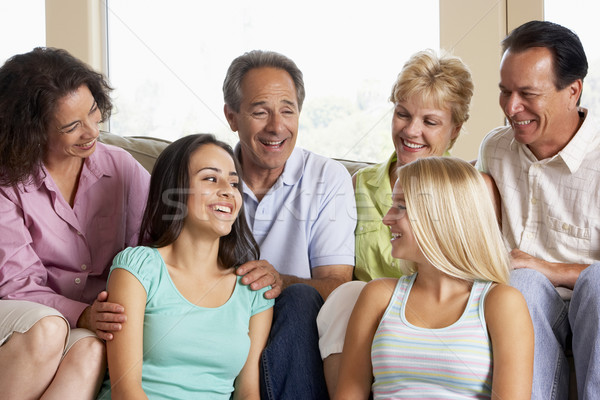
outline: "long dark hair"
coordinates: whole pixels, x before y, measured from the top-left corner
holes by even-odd
[[[103,120],[110,117],[112,103],[109,94],[111,89],[103,75],[94,71],[87,65],[62,49],[37,47],[30,52],[13,56],[0,69],[0,185],[10,186],[29,182],[39,173],[48,145],[48,130],[55,115],[59,100],[83,85],[87,86],[98,106]]]
[[[141,225],[139,244],[154,247],[164,247],[174,242],[179,236],[182,230],[187,212],[188,188],[190,187],[189,162],[192,154],[201,147],[208,144],[212,144],[222,148],[232,157],[237,173],[241,171],[239,164],[234,155],[232,148],[227,144],[218,140],[211,134],[196,134],[183,137],[167,146],[159,156],[153,169],[147,203]],[[259,248],[247,224],[243,204],[233,225],[230,233],[220,239],[218,258],[221,264],[226,267],[237,266],[249,260],[258,259],[260,255]],[[238,189],[243,196],[242,182],[240,179]]]

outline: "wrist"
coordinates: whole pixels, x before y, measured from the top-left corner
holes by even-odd
[[[79,328],[88,328],[89,326],[89,317],[91,306],[87,306],[83,311],[79,317],[77,321],[77,325],[75,325]]]

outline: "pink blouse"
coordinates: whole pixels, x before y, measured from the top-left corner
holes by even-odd
[[[74,328],[83,310],[94,301],[98,293],[105,289],[109,268],[115,255],[128,246],[137,245],[138,234],[149,187],[149,174],[130,154],[119,148],[97,143],[96,151],[84,161],[73,208],[65,201],[47,170],[43,168],[39,182],[15,187],[0,187],[0,298],[27,300],[44,304],[59,310]]]

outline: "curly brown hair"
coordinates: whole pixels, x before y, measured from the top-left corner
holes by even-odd
[[[37,47],[30,52],[13,56],[0,68],[0,185],[9,186],[28,183],[38,176],[48,145],[48,133],[60,99],[76,90],[84,84],[88,87],[101,112],[103,120],[109,118],[112,108],[112,104],[109,94],[112,89],[102,74],[95,72],[87,65],[62,49]]]

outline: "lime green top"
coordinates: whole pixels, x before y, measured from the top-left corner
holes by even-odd
[[[355,195],[357,210],[357,223],[355,233],[355,268],[354,273],[356,280],[369,281],[376,278],[387,277],[397,278],[402,276],[400,265],[411,262],[404,260],[394,259],[391,254],[391,236],[390,229],[382,223],[382,219],[392,205],[392,192],[389,175],[390,166],[397,160],[395,151],[388,161],[361,169],[356,173],[355,182]]]

